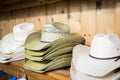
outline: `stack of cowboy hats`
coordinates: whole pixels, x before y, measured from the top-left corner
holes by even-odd
[[[27,36],[33,32],[34,32],[34,24],[32,23],[20,23],[22,24],[18,24],[13,27],[13,33],[10,33],[4,36],[1,41],[0,48],[0,63],[5,63],[18,60],[24,59],[24,44],[27,37]]]
[[[72,80],[120,80],[120,41],[119,37],[115,34],[97,34],[93,39],[91,45],[91,47],[90,47],[83,45],[76,45],[73,49],[73,56],[70,72]]]
[[[33,71],[41,73],[52,70],[56,69],[70,66],[71,62],[72,54],[71,55],[73,47],[78,44],[83,44],[85,43],[85,39],[84,38],[80,36],[70,35],[70,30],[68,25],[62,23],[56,22],[51,22],[44,25],[46,26],[43,26],[42,31],[43,32],[36,32],[29,35],[26,40],[25,45],[25,59],[26,57],[25,64],[25,68]]]

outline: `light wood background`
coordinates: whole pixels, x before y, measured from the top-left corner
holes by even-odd
[[[65,0],[60,2],[52,4],[37,6],[35,7],[18,10],[1,13],[0,14],[0,38],[9,33],[12,32],[12,29],[16,24],[24,22],[32,22],[34,23],[36,27],[36,31],[41,31],[41,29],[45,23],[52,21],[60,22],[65,23],[69,25],[71,30],[71,33],[78,34],[84,36],[86,39],[86,44],[90,44],[91,41],[95,34],[100,33],[115,33],[120,36],[120,0]]]

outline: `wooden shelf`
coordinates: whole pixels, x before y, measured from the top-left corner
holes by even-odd
[[[55,70],[53,71],[41,74],[39,73],[34,72],[29,70],[25,70],[26,74],[27,74],[28,80],[71,80],[70,77],[69,73],[70,73],[68,68],[66,69]],[[0,63],[0,69],[8,73],[9,74],[14,75],[18,77],[19,77],[23,76],[24,66],[23,68],[24,61],[22,60],[23,61],[18,61],[12,62],[5,64]]]
[[[54,3],[59,1],[63,1],[61,0],[0,0],[0,9],[1,13],[3,11],[15,10],[20,9],[31,7],[32,7],[45,4],[49,4]]]

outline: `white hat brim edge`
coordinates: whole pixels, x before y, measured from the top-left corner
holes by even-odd
[[[72,58],[73,64],[74,64],[76,69],[80,72],[86,74],[99,77],[102,77],[106,75],[112,71],[120,66],[120,61],[119,59],[116,63],[114,60],[116,59],[106,60],[100,60],[92,58],[89,56],[90,51],[90,47],[89,47],[85,45],[78,45],[74,47],[73,50],[73,60]]]
[[[115,73],[113,72],[104,77],[100,78],[96,77],[94,77],[81,73],[77,70],[76,69],[73,64],[73,62],[71,62],[70,75],[72,80],[115,80],[120,76],[120,72]]]

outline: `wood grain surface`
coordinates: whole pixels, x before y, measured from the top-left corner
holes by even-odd
[[[64,0],[56,3],[43,5],[29,8],[21,9],[12,11],[4,12],[0,13],[0,34],[1,32],[0,37],[1,35],[3,36],[13,31],[12,30],[12,29],[16,24],[24,22],[31,22],[35,24],[36,30],[37,31],[41,31],[42,27],[48,22],[54,21],[58,22],[62,22],[69,25],[72,34],[76,34],[84,36],[86,40],[86,44],[89,46],[95,34],[100,33],[115,33],[120,36],[120,0],[82,0]]]
[[[1,69],[10,74],[18,77],[19,78],[25,75],[23,74],[26,73],[28,78],[28,80],[71,80],[70,77],[70,73],[69,68],[65,69],[61,69],[48,72],[40,74],[41,73],[37,73],[29,70],[24,70],[24,60],[20,61],[11,62],[6,64],[4,64],[0,63],[0,69]]]

